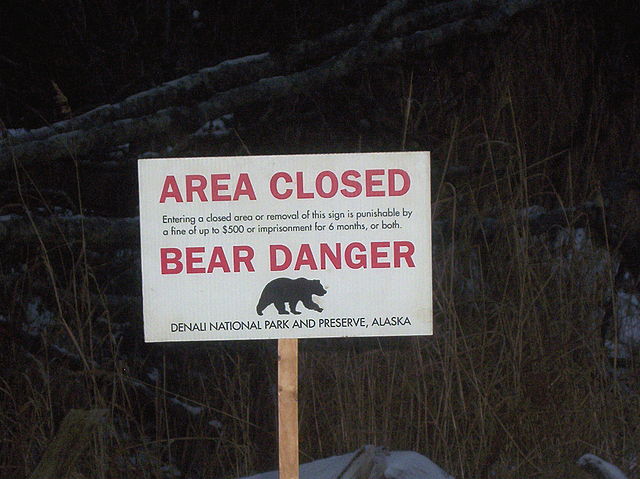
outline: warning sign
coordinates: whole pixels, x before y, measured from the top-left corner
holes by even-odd
[[[431,254],[429,154],[425,152],[158,159],[139,159],[140,211],[145,341],[174,341],[361,336],[423,335],[432,333]]]

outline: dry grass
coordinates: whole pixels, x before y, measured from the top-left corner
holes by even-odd
[[[600,247],[553,246],[553,238],[539,238],[514,225],[517,212],[532,205],[571,207],[595,193],[598,179],[610,168],[629,166],[639,141],[624,134],[636,125],[640,98],[635,93],[614,111],[608,109],[607,92],[615,82],[596,53],[594,25],[577,11],[557,9],[528,18],[504,34],[487,39],[461,41],[409,66],[365,72],[333,91],[309,94],[263,112],[260,122],[252,112],[240,113],[241,121],[253,114],[254,128],[243,133],[238,152],[329,151],[427,149],[434,151],[434,220],[493,216],[510,225],[489,241],[477,235],[471,224],[435,241],[434,258],[435,336],[426,338],[366,340],[306,341],[302,346],[300,363],[300,408],[302,461],[349,451],[367,443],[422,452],[458,478],[584,477],[573,464],[582,453],[593,452],[615,462],[632,477],[639,477],[630,467],[640,450],[640,385],[631,373],[621,381],[612,375],[600,335],[601,310],[612,286],[611,262]],[[60,245],[35,248],[12,290],[2,290],[10,317],[26,321],[26,305],[37,295],[56,320],[42,339],[45,345],[66,347],[77,360],[50,356],[41,348],[33,355],[7,338],[0,338],[4,356],[0,360],[0,477],[24,477],[32,470],[66,411],[73,407],[106,407],[111,411],[109,423],[95,438],[93,453],[79,468],[89,478],[170,478],[169,464],[176,464],[187,477],[234,477],[275,467],[275,351],[272,342],[216,345],[142,347],[136,326],[116,335],[114,324],[142,319],[118,317],[100,301],[107,287],[97,279],[97,265],[62,239]],[[450,165],[467,165],[478,173],[451,182],[441,174]],[[175,400],[202,410],[191,414]],[[37,286],[45,281],[49,295]]]

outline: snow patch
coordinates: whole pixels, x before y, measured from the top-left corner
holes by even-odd
[[[53,214],[59,217],[66,218],[72,217],[74,214],[74,212],[67,208],[60,207],[55,205],[52,209]]]
[[[212,67],[207,67],[200,70],[199,69],[199,73],[212,73],[217,71],[227,66],[260,61],[268,57],[269,53],[265,51],[264,53],[246,56],[227,60],[223,61],[216,65]]]
[[[557,233],[553,242],[553,254],[557,257],[556,271],[560,270],[570,275],[571,279],[586,288],[603,280],[608,279],[611,273],[615,275],[618,265],[607,249],[596,247],[591,240],[585,228],[562,228]]]
[[[79,358],[78,357],[78,356],[72,353],[67,349],[56,344],[52,344],[52,348],[62,355],[63,356],[75,359]]]
[[[160,375],[158,369],[154,367],[148,373],[147,371],[147,376],[152,382],[156,383],[159,381],[160,377]]]
[[[128,471],[137,470],[148,469],[151,467],[158,467],[162,474],[162,477],[166,479],[182,477],[182,473],[172,464],[161,464],[159,460],[154,456],[150,456],[143,451],[141,451],[131,455],[128,459],[119,461],[120,468]]]
[[[182,473],[173,465],[164,465],[160,467],[160,471],[168,478],[173,477],[181,477]]]
[[[216,430],[221,431],[223,427],[223,423],[217,420],[211,420],[209,421],[208,422],[208,426],[209,425],[216,429]]]
[[[425,456],[411,451],[399,451],[387,452],[380,448],[375,448],[376,460],[379,460],[384,472],[383,476],[387,479],[454,479],[447,473]],[[300,465],[300,479],[335,479],[351,464],[358,452],[318,460]],[[265,473],[249,476],[242,479],[278,479],[278,471],[271,471]]]
[[[11,128],[6,130],[7,135],[13,137],[20,137],[28,134],[28,130],[24,128],[20,128],[14,129]]]
[[[585,228],[577,228],[574,230],[567,228],[562,228],[558,233],[555,239],[553,246],[556,250],[566,247],[570,247],[574,250],[581,251],[592,248],[592,245]]]
[[[604,345],[608,353],[608,358],[625,359],[632,359],[632,354],[631,349],[624,344],[616,341],[609,340],[605,340]]]
[[[54,313],[46,309],[42,304],[41,298],[36,296],[27,304],[25,309],[26,321],[22,326],[24,332],[31,336],[38,336],[49,326],[55,323],[55,317]]]
[[[626,475],[617,467],[614,465],[605,461],[597,456],[592,454],[586,454],[578,459],[577,464],[579,466],[603,479],[627,479]]]
[[[585,228],[577,228],[574,233],[574,248],[580,251],[585,249],[587,247],[591,246]]]
[[[617,319],[618,323],[617,334],[617,338],[618,342],[632,349],[636,349],[640,348],[640,300],[636,294],[632,294],[621,291],[617,291]]]
[[[384,475],[385,479],[416,479],[420,478],[431,479],[453,479],[453,476],[444,471],[436,464],[426,457],[413,451],[397,451],[389,454],[387,458],[387,465]]]
[[[197,130],[192,136],[201,138],[206,137],[222,138],[231,134],[231,130],[228,126],[233,120],[233,114],[227,114],[213,120],[208,121]]]
[[[107,156],[113,159],[123,159],[130,151],[130,143],[126,143],[124,144],[118,145],[112,149],[112,150],[107,153]]]
[[[172,403],[182,407],[188,412],[193,415],[196,416],[202,413],[202,407],[196,406],[192,406],[175,398],[171,398],[170,401]]]
[[[116,249],[115,256],[116,258],[121,259],[127,259],[133,256],[138,254],[139,253],[129,248],[122,248],[117,250]]]
[[[543,214],[546,213],[546,209],[544,207],[537,205],[533,205],[526,208],[523,208],[518,211],[518,215],[521,219],[525,219],[534,220]]]

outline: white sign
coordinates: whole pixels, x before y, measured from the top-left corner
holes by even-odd
[[[146,342],[175,341],[360,336],[423,335],[432,334],[432,304],[429,154],[425,152],[375,153],[204,158],[139,159],[140,211],[142,259],[144,328]]]

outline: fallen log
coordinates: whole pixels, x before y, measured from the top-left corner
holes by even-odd
[[[406,6],[407,0],[394,0],[377,12],[365,23],[351,24],[314,40],[304,41],[288,47],[282,54],[263,53],[224,61],[212,67],[204,68],[196,72],[165,83],[157,87],[129,96],[119,103],[104,105],[74,117],[43,127],[31,130],[15,131],[4,141],[8,144],[15,146],[23,143],[41,140],[75,130],[85,130],[126,118],[140,117],[173,106],[201,101],[216,93],[254,82],[260,79],[286,74],[312,64],[325,60],[345,49],[372,35],[396,13]],[[387,29],[387,35],[391,35],[394,31]],[[422,16],[429,16],[427,11]]]
[[[186,128],[194,130],[208,120],[266,100],[270,101],[288,96],[318,89],[363,67],[377,64],[400,61],[424,52],[434,46],[464,35],[486,34],[502,28],[505,22],[517,14],[554,0],[512,0],[480,18],[467,17],[426,30],[419,31],[389,40],[376,40],[366,38],[351,48],[319,65],[287,75],[265,77],[246,85],[239,86],[217,93],[203,101],[170,106],[141,116],[121,117],[115,121],[64,131],[33,141],[27,141],[13,145],[5,143],[0,149],[0,169],[7,169],[15,163],[25,166],[38,160],[54,160],[68,156],[85,155],[96,149],[107,149],[114,146],[168,131],[182,131]],[[149,101],[155,105],[154,94],[145,92],[133,103]],[[176,94],[171,86],[169,96]],[[166,105],[166,101],[158,99],[159,104]],[[487,5],[478,1],[476,5]],[[110,108],[104,107],[105,112]]]
[[[405,34],[439,24],[447,23],[465,16],[471,16],[490,6],[498,6],[497,0],[454,0],[424,7],[402,14],[409,0],[393,0],[365,21],[348,25],[326,34],[317,39],[307,40],[291,45],[279,54],[265,53],[227,60],[216,65],[165,83],[159,86],[130,96],[117,104],[104,105],[74,117],[43,127],[31,130],[15,131],[6,139],[6,143],[12,145],[41,140],[73,130],[86,130],[118,120],[143,116],[172,106],[204,100],[217,92],[224,91],[265,78],[286,74],[323,61],[366,39],[376,38],[381,39]]]

